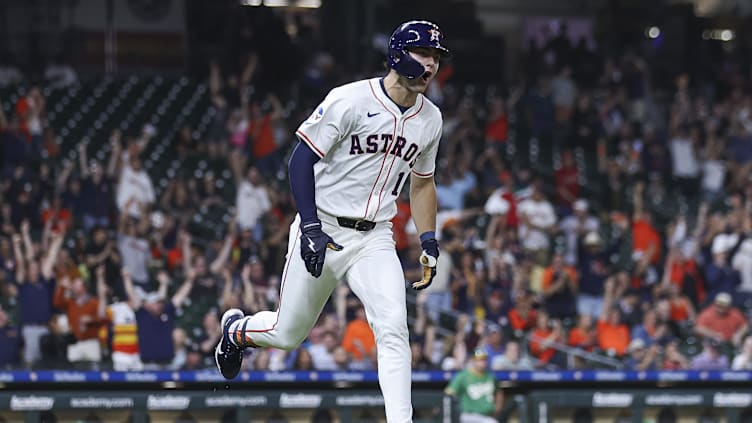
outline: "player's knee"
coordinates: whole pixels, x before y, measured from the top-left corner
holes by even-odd
[[[381,342],[401,341],[409,338],[408,326],[404,320],[400,321],[395,319],[385,319],[385,320],[374,325],[374,334],[377,341],[381,340]]]
[[[296,349],[302,342],[305,338],[293,337],[288,337],[290,338],[282,339],[276,346],[276,348],[281,349],[286,351],[290,351]]]

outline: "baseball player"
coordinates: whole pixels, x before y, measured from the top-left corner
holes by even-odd
[[[460,423],[494,423],[498,421],[494,416],[499,415],[502,409],[503,394],[497,387],[497,382],[493,374],[487,371],[487,361],[488,355],[485,349],[479,347],[474,353],[467,368],[454,376],[445,390],[446,394],[459,398],[460,412]]]
[[[442,45],[443,35],[436,24],[425,21],[409,21],[399,26],[390,37],[387,61],[390,68],[386,76],[354,82],[333,89],[295,133],[300,139],[289,160],[289,178],[298,213],[291,227],[286,263],[281,280],[279,307],[276,312],[264,311],[247,317],[238,309],[227,310],[222,317],[223,336],[214,354],[218,368],[225,378],[232,379],[239,373],[244,347],[269,347],[292,350],[305,339],[339,280],[344,278],[363,304],[377,343],[379,380],[385,401],[386,417],[389,422],[408,422],[412,419],[410,354],[406,316],[404,277],[393,240],[390,220],[396,213],[395,200],[409,177],[412,216],[419,231],[422,248],[423,280],[412,284],[413,289],[424,289],[432,282],[439,250],[435,235],[437,200],[433,174],[442,126],[441,111],[422,94],[439,69],[439,59],[450,52]]]

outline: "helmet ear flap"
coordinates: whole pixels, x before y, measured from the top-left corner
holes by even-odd
[[[408,50],[402,49],[399,54],[400,58],[396,61],[392,67],[399,74],[409,79],[414,79],[420,77],[425,71],[424,66],[410,56]]]

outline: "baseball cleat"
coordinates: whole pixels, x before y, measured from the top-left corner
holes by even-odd
[[[215,350],[215,362],[221,374],[227,379],[234,379],[240,371],[243,357],[243,348],[235,345],[231,342],[230,326],[234,322],[244,317],[244,313],[238,309],[228,309],[221,317],[222,336]]]

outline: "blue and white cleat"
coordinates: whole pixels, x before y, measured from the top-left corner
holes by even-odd
[[[231,341],[230,327],[232,323],[244,317],[244,313],[238,309],[228,309],[221,317],[222,336],[215,350],[215,358],[216,364],[221,374],[227,379],[234,379],[240,372],[243,356],[243,348],[235,345]]]

